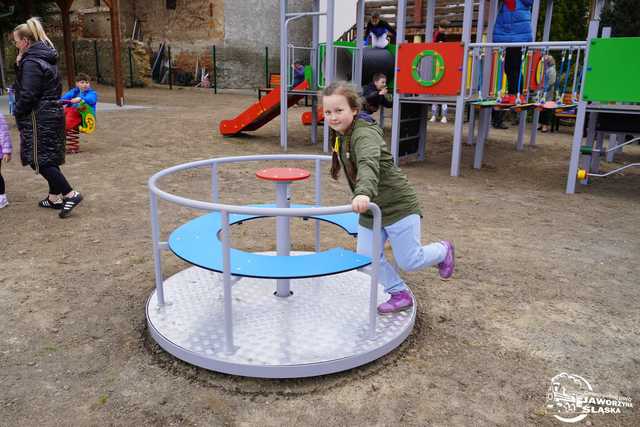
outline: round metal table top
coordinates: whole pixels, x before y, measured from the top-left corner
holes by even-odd
[[[299,168],[281,167],[274,168],[268,168],[256,171],[256,177],[266,180],[275,181],[295,181],[307,179],[310,175],[310,172],[304,169]]]

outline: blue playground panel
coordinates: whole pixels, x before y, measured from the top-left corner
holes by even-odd
[[[231,274],[238,276],[277,279],[313,277],[330,275],[361,268],[371,263],[371,258],[342,248],[334,248],[327,251],[307,255],[285,256],[272,256],[241,251],[233,248],[229,251],[231,255]],[[214,212],[199,217],[184,224],[172,232],[169,238],[169,248],[180,258],[199,267],[218,272],[223,272],[222,245],[218,235],[222,227],[220,212]],[[306,217],[324,221],[337,225],[352,235],[357,235],[358,216],[354,213]],[[230,225],[262,217],[252,215],[230,214],[229,219]],[[303,205],[293,205],[294,208],[308,208],[313,206]],[[255,205],[262,207],[276,207],[273,205]]]

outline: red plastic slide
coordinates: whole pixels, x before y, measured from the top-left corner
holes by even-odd
[[[243,131],[255,131],[276,117],[280,114],[280,87],[276,87],[270,92],[233,119],[221,121],[219,128],[220,133],[225,136],[230,136],[235,135]],[[304,95],[288,95],[287,108],[291,107],[304,97]],[[304,81],[292,89],[294,90],[304,90],[308,89],[308,82]]]
[[[301,119],[302,124],[306,126],[311,125],[312,121],[312,113],[311,111],[307,111],[302,114]],[[324,117],[323,110],[321,105],[319,105],[317,111],[317,122],[319,125],[323,123],[324,119]]]

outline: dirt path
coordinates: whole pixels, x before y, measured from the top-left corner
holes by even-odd
[[[128,103],[153,106],[141,111],[98,113],[98,132],[85,138],[82,153],[68,158],[64,170],[71,183],[87,197],[68,220],[60,220],[55,212],[37,208],[36,203],[47,192],[44,180],[16,160],[2,168],[11,205],[0,211],[0,326],[0,425],[443,425],[561,425],[543,412],[550,378],[563,371],[586,377],[597,392],[616,392],[640,400],[640,271],[638,267],[640,180],[638,171],[603,180],[573,196],[563,194],[570,139],[567,133],[541,135],[538,147],[514,151],[515,129],[492,134],[487,150],[486,167],[479,171],[471,170],[472,148],[464,146],[462,178],[449,178],[451,126],[431,126],[427,160],[403,166],[418,191],[426,214],[423,223],[423,240],[452,239],[457,243],[459,268],[453,281],[441,282],[433,270],[405,275],[420,303],[417,324],[408,341],[391,354],[364,367],[322,378],[274,381],[232,377],[193,367],[169,356],[147,336],[143,306],[153,287],[147,180],[152,173],[175,164],[208,157],[280,152],[277,120],[249,137],[224,139],[218,136],[217,125],[222,118],[230,118],[254,100],[249,96],[178,90],[128,90]],[[272,191],[252,178],[257,165],[230,167],[224,174],[222,198],[231,203],[266,202]],[[273,228],[261,223],[235,232],[242,248],[272,250]],[[166,188],[193,197],[207,197],[206,177],[191,172],[165,182]],[[319,153],[298,121],[304,107],[292,108],[289,145],[291,153]],[[640,425],[640,412],[636,407],[622,415],[588,416],[586,423],[599,426]],[[343,204],[350,199],[345,182],[327,184],[325,205]],[[312,244],[310,231],[301,224],[291,232],[301,249]],[[193,214],[178,209],[162,225],[166,232]],[[165,258],[167,276],[186,267],[169,254]],[[619,161],[638,161],[640,150],[637,145],[626,151]],[[109,102],[113,88],[100,88],[103,98]],[[328,234],[326,242],[353,243]]]

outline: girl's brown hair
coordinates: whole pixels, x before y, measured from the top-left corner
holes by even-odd
[[[26,21],[26,23],[18,25],[14,30],[18,37],[22,39],[28,39],[32,43],[39,41],[43,42],[51,47],[54,47],[52,42],[47,36],[39,19],[40,18],[32,17]]]
[[[345,81],[334,81],[322,90],[321,96],[341,95],[345,97],[351,109],[360,112],[363,106],[362,99],[355,86]],[[334,149],[332,152],[332,161],[330,173],[332,178],[336,180],[339,178],[340,168],[339,155]],[[335,140],[336,136],[335,131],[331,131],[331,141]],[[355,181],[355,171],[349,174],[351,179]],[[353,168],[346,168],[348,172]]]

